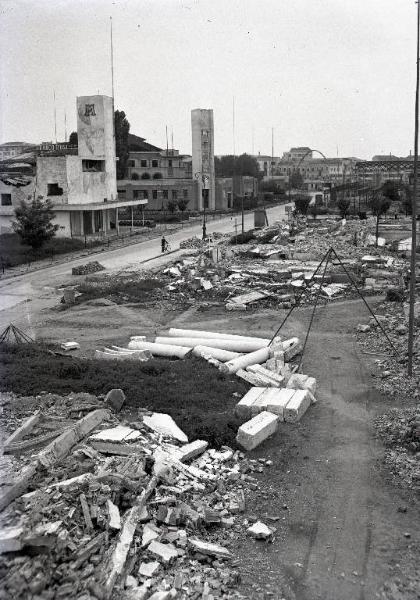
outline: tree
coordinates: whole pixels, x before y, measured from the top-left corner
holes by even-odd
[[[234,175],[241,176],[252,176],[258,179],[262,178],[262,173],[260,172],[257,160],[252,156],[245,153],[237,157],[230,155],[226,155],[219,157],[215,157],[215,171],[216,177],[233,177]]]
[[[388,211],[391,205],[391,201],[386,197],[382,193],[381,189],[377,190],[373,190],[371,199],[369,205],[371,209],[373,214],[376,218],[376,227],[375,231],[376,241],[376,247],[378,243],[379,231],[379,225],[380,217]]]
[[[178,203],[174,200],[170,200],[169,202],[168,200],[167,207],[168,211],[172,214],[175,212],[178,206]]]
[[[405,213],[406,216],[411,215],[412,211],[412,189],[409,185],[405,184],[402,189],[402,199],[403,199],[402,203]]]
[[[296,170],[292,172],[292,173],[289,177],[289,187],[292,189],[300,189],[303,187],[304,181],[302,176],[300,172]]]
[[[69,144],[73,146],[78,146],[78,134],[76,131],[72,131],[69,138]]]
[[[347,215],[349,211],[350,205],[350,199],[343,196],[341,196],[337,201],[337,206],[339,210],[340,214],[340,216],[344,219]]]
[[[186,209],[188,205],[189,201],[187,198],[180,198],[178,201],[177,206],[178,204],[178,209],[183,213]]]
[[[386,181],[385,181],[382,187],[382,194],[392,202],[393,201],[399,201],[400,198],[399,193],[399,185],[397,182],[390,180]]]
[[[49,241],[54,237],[60,226],[52,223],[54,216],[53,205],[50,199],[44,201],[42,195],[32,199],[28,198],[28,202],[22,200],[20,204],[15,210],[16,221],[12,222],[12,226],[14,230],[20,237],[23,244],[29,245],[35,250],[41,248],[45,242]]]
[[[306,216],[308,212],[310,201],[311,200],[310,196],[303,195],[299,195],[294,197],[295,208],[297,212],[301,214]]]
[[[115,110],[115,130],[116,156],[118,157],[117,166],[117,179],[122,179],[125,177],[126,173],[127,164],[129,156],[129,146],[128,139],[130,127],[130,124],[127,119],[124,111]]]

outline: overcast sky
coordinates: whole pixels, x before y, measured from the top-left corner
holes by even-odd
[[[45,141],[54,139],[53,89],[56,93],[58,139],[64,139],[64,110],[67,114],[67,133],[76,128],[75,96],[98,93],[111,94],[110,59],[110,15],[114,19],[115,107],[125,110],[133,132],[152,143],[165,148],[165,124],[174,135],[174,146],[187,154],[191,152],[190,110],[194,108],[214,108],[215,153],[233,153],[232,105],[235,96],[235,152],[271,153],[271,131],[274,127],[274,152],[277,156],[292,146],[303,145],[318,149],[328,156],[351,156],[370,158],[375,154],[407,155],[413,146],[415,73],[416,6],[413,0],[33,0],[0,0],[0,141]]]

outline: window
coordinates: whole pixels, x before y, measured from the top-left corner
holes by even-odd
[[[6,193],[2,193],[1,196],[1,206],[11,206],[12,204],[12,199],[11,194]]]
[[[148,166],[148,162],[147,160],[143,160],[143,159],[139,162],[141,162],[141,167],[146,168]]]
[[[147,179],[151,179],[151,177],[149,173],[144,173],[141,175],[141,179],[145,180]]]
[[[126,189],[118,189],[117,192],[119,197],[125,198],[126,196]]]
[[[162,174],[158,172],[153,175],[153,179],[162,179]]]
[[[185,199],[188,198],[188,189],[184,189],[183,192],[183,196]]]
[[[58,196],[63,195],[63,188],[62,188],[57,184],[59,183],[48,183],[47,186],[47,195],[50,196]]]
[[[153,199],[157,199],[158,197],[158,195],[157,190],[152,190],[152,197]]]
[[[160,165],[159,164],[158,160],[152,160],[152,167],[156,168]]]
[[[163,197],[164,199],[168,199],[169,195],[169,191],[166,189],[167,190],[163,190]]]
[[[168,161],[168,167],[172,167],[172,161],[170,158]]]
[[[128,163],[128,167],[133,167],[137,166],[135,164],[135,160],[129,160]]]
[[[175,200],[178,198],[178,191],[176,190],[172,190],[172,199]]]
[[[93,160],[83,159],[82,162],[82,170],[85,172],[101,172],[105,171],[105,161],[101,160]]]
[[[148,195],[148,190],[142,190],[142,195],[143,199],[147,199],[148,201],[149,193]]]

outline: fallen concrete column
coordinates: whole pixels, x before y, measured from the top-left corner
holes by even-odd
[[[303,347],[301,341],[296,337],[283,341],[284,359],[286,362],[290,361],[293,357],[300,353]]]
[[[299,421],[310,405],[312,401],[311,398],[312,394],[306,390],[296,390],[293,395],[291,399],[284,410],[284,421],[293,423]]]
[[[242,353],[253,352],[267,346],[269,342],[253,341],[244,341],[219,338],[175,338],[159,336],[155,339],[155,344],[166,345],[171,345],[189,347],[194,347],[198,345],[204,345],[209,347],[222,349]],[[129,347],[131,348],[130,344],[134,343],[130,341]]]
[[[270,351],[268,347],[264,347],[249,353],[245,355],[234,359],[227,362],[221,367],[221,371],[229,373],[235,373],[239,370],[245,369],[249,366],[262,363],[266,361],[269,357]]]
[[[231,360],[240,356],[240,353],[225,350],[202,345],[198,345],[193,348],[192,354],[196,356],[205,358],[209,357],[214,358],[222,362],[225,362]]]
[[[255,448],[276,431],[278,427],[278,417],[272,413],[264,411],[254,417],[239,428],[236,438],[237,443],[241,445],[245,449],[249,451]]]
[[[183,358],[192,350],[192,345],[189,347],[177,345],[164,344],[140,341],[133,340],[129,342],[128,347],[129,349],[140,350],[149,350],[152,354],[154,356],[172,357]]]
[[[167,335],[170,337],[181,337],[204,338],[208,338],[213,339],[217,338],[235,340],[240,341],[244,341],[259,342],[263,345],[267,345],[270,341],[270,340],[266,338],[262,338],[232,334],[205,331],[184,329],[170,328]]]

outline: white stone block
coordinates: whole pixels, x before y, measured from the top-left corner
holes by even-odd
[[[239,402],[236,406],[235,411],[238,416],[242,417],[246,417],[250,415],[251,407],[262,393],[268,388],[264,387],[252,387]]]
[[[299,421],[310,405],[311,403],[311,393],[306,390],[296,390],[293,395],[291,399],[287,405],[284,411],[284,421],[293,423]]]
[[[277,415],[280,421],[284,421],[284,411],[294,394],[294,390],[286,389],[273,389],[267,391],[260,400],[264,403],[264,410]]]
[[[283,386],[284,382],[284,377],[269,370],[265,368],[260,365],[252,365],[247,367],[247,371],[262,377],[267,380],[272,381],[272,386],[278,387]]]
[[[247,450],[251,450],[255,448],[276,431],[278,427],[278,417],[272,413],[264,411],[262,412],[240,427],[237,433],[236,440],[241,446]]]
[[[153,540],[148,547],[148,551],[157,556],[165,563],[168,564],[178,557],[178,553],[175,547],[171,544],[164,544],[155,540]]]

